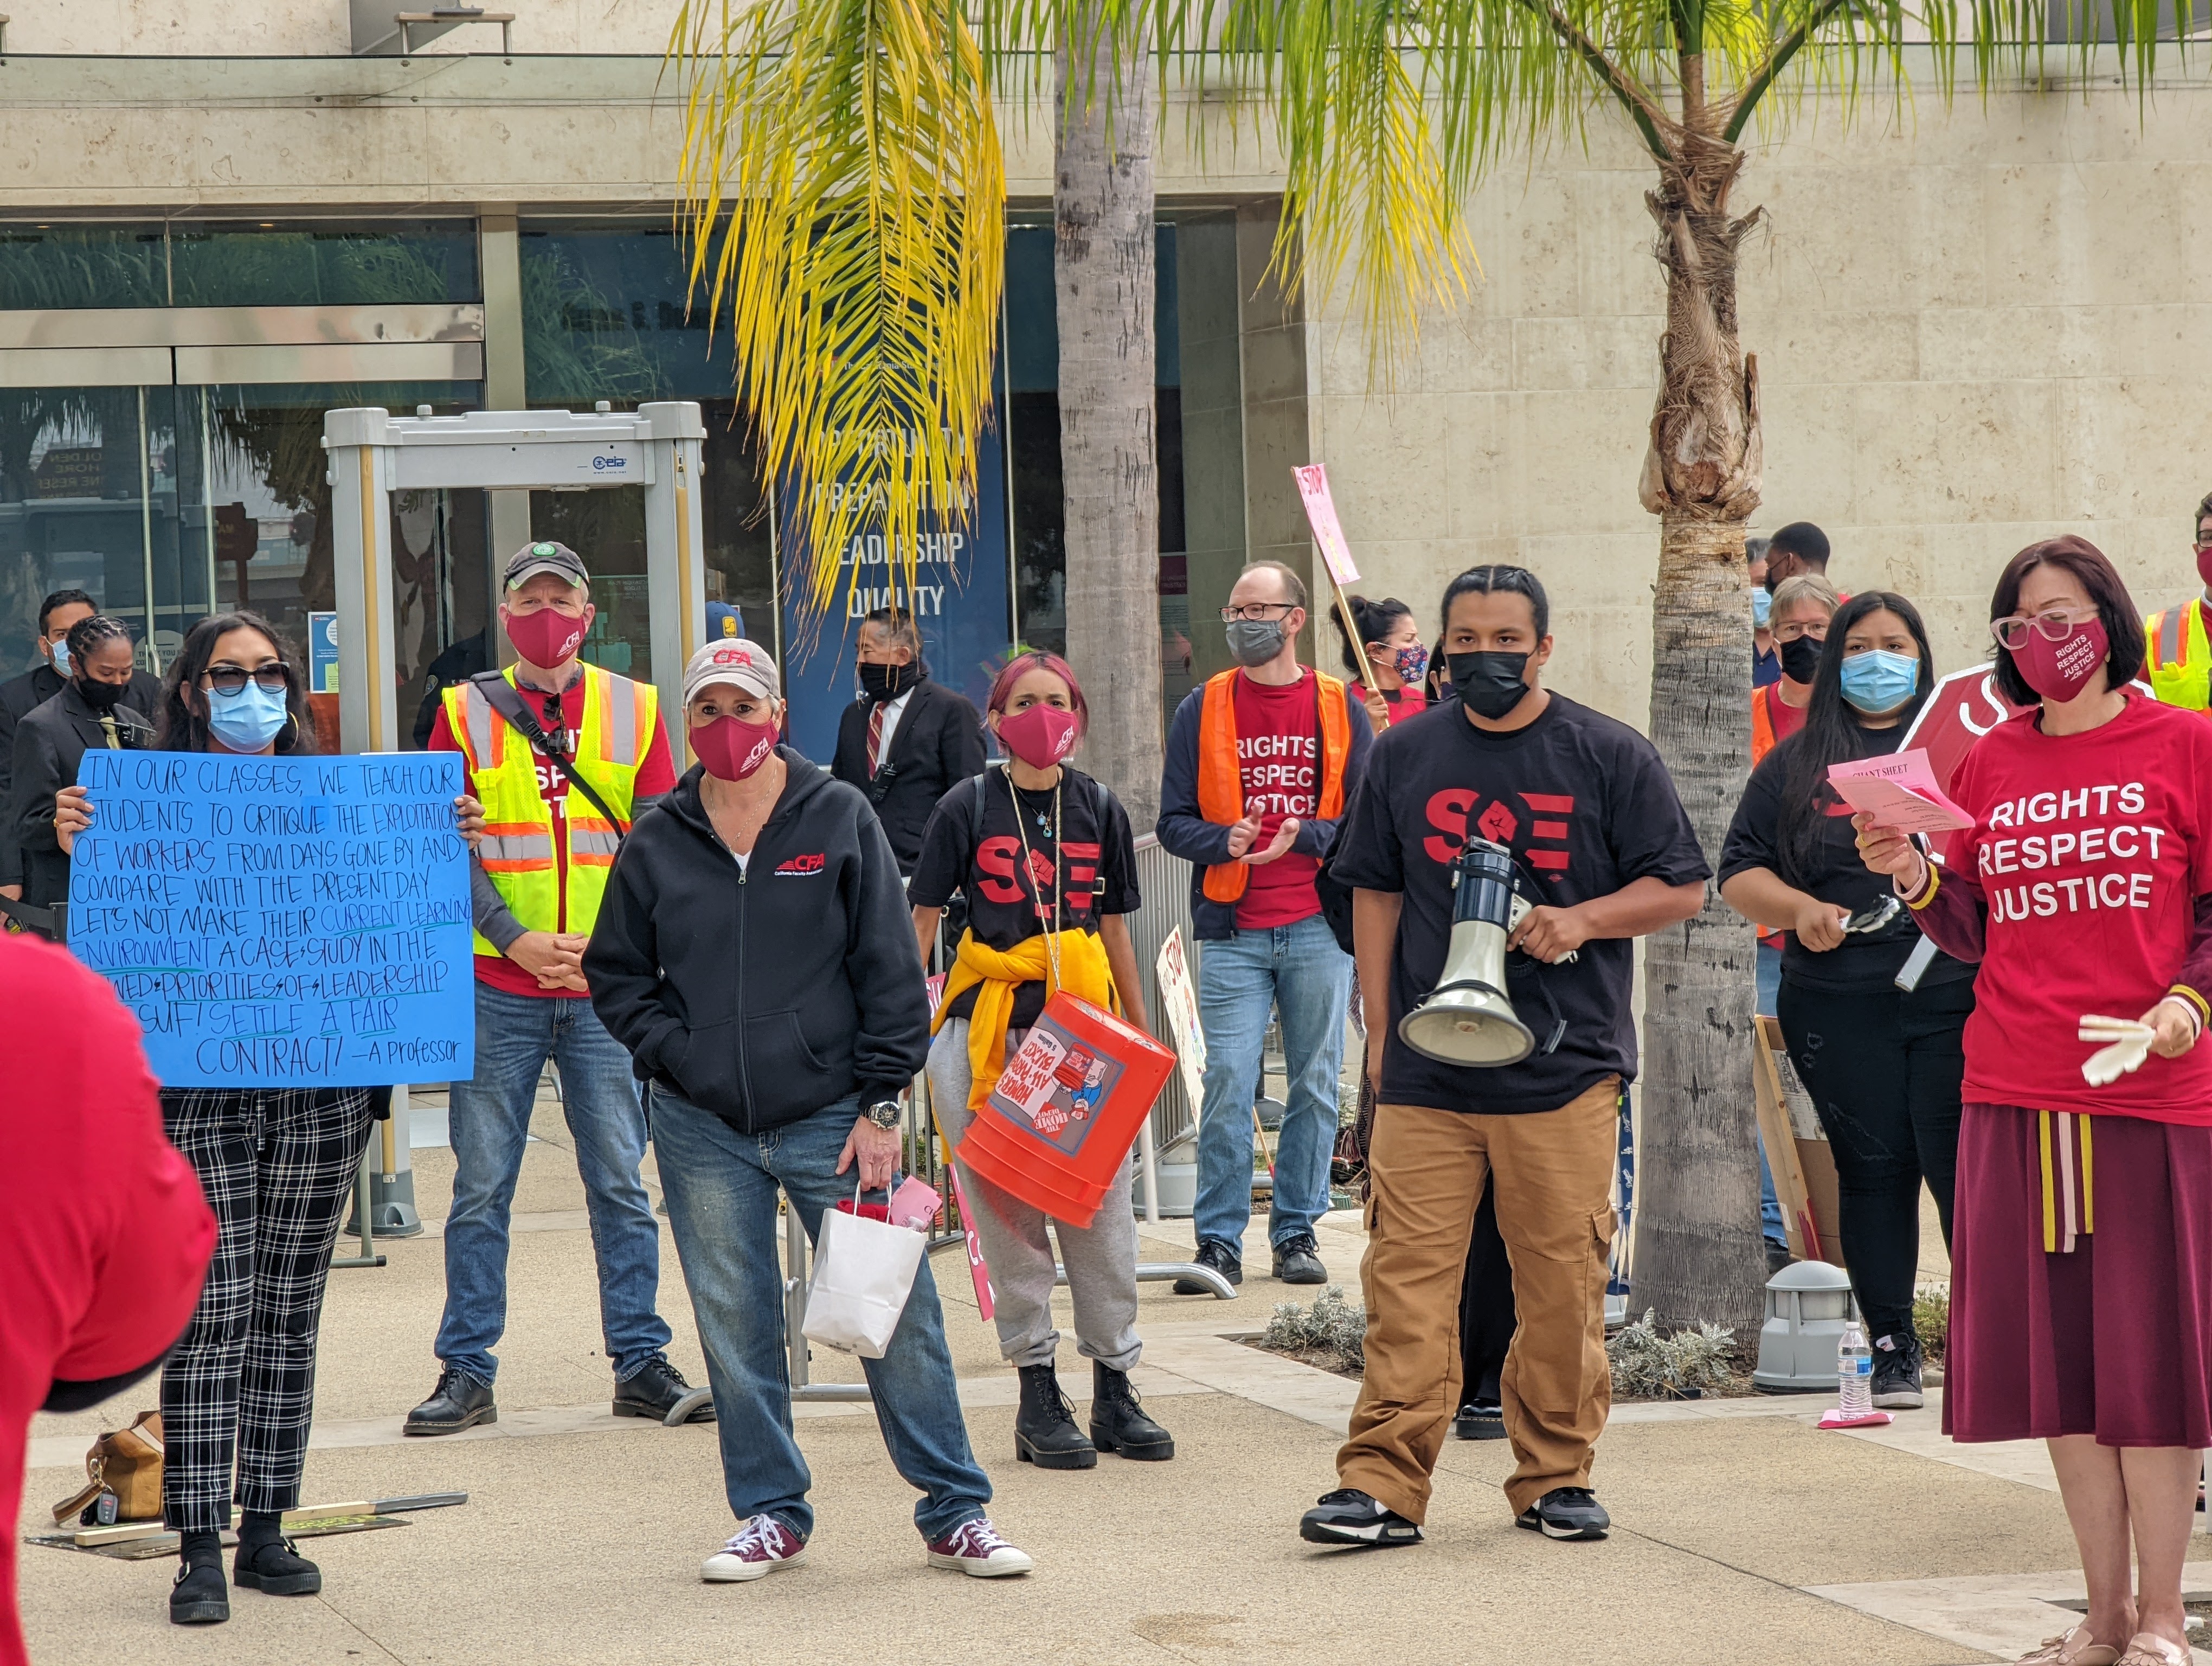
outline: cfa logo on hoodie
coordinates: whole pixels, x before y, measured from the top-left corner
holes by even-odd
[[[811,877],[821,874],[826,868],[826,852],[794,856],[779,865],[774,871],[776,877]]]

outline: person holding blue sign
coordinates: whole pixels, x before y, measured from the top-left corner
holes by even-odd
[[[331,1253],[374,1118],[372,1087],[283,1085],[163,1088],[161,1104],[167,1136],[191,1163],[218,1223],[216,1250],[196,1311],[161,1372],[164,1522],[180,1535],[179,1568],[168,1600],[173,1623],[203,1624],[227,1620],[230,1609],[219,1550],[234,1497],[241,1510],[233,1577],[240,1586],[277,1596],[319,1592],[321,1573],[282,1536],[282,1512],[297,1505],[313,1406],[319,1323]],[[315,752],[314,733],[298,669],[285,659],[273,628],[258,614],[240,611],[203,619],[187,635],[168,672],[156,745],[161,751],[272,758]],[[81,784],[61,793],[53,824],[65,854],[98,823],[98,805]],[[232,840],[278,847],[285,834],[275,815],[245,821]],[[479,807],[465,797],[454,802],[458,829],[472,843],[483,830]]]
[[[755,1581],[803,1559],[813,1526],[810,1470],[793,1436],[782,1354],[786,1335],[777,1218],[779,1190],[812,1239],[827,1212],[893,1183],[902,1146],[899,1097],[925,1061],[929,1008],[911,920],[891,848],[865,797],[779,740],[785,714],[778,666],[758,644],[724,640],[703,646],[684,668],[685,719],[698,764],[638,823],[609,883],[583,966],[599,1015],[648,1081],[653,1144],[718,1408],[725,1493],[739,1528],[701,1567],[707,1583]],[[935,1284],[924,1258],[883,1358],[863,1359],[877,1420],[899,1474],[921,1493],[914,1511],[930,1566],[987,1578],[1028,1572],[1032,1559],[998,1535],[985,1513],[992,1489],[968,1442]]]

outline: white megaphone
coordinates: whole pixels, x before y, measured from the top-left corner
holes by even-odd
[[[1535,1037],[1516,1013],[1506,992],[1505,961],[1507,938],[1516,913],[1513,860],[1509,850],[1486,839],[1468,837],[1453,867],[1454,909],[1446,963],[1436,988],[1398,1024],[1400,1039],[1419,1054],[1445,1064],[1492,1068],[1517,1063],[1535,1049]]]

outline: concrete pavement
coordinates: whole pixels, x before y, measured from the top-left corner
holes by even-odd
[[[544,1104],[516,1205],[539,1224],[516,1235],[496,1427],[436,1442],[403,1438],[398,1420],[435,1377],[429,1345],[443,1292],[437,1238],[387,1242],[388,1268],[333,1273],[307,1501],[460,1489],[467,1506],[416,1515],[406,1528],[305,1541],[326,1576],[321,1597],[286,1600],[235,1591],[227,1626],[184,1631],[165,1620],[171,1561],[125,1562],[24,1546],[21,1595],[33,1660],[48,1666],[202,1661],[246,1666],[363,1662],[722,1663],[736,1657],[864,1662],[1324,1659],[1630,1663],[1641,1666],[1858,1663],[1929,1666],[2002,1657],[2069,1623],[2052,1602],[2079,1590],[2071,1540],[2039,1451],[1951,1447],[1927,1410],[1871,1438],[1815,1432],[1814,1402],[1771,1399],[1619,1408],[1595,1480],[1618,1525],[1606,1543],[1559,1545],[1514,1529],[1498,1487],[1511,1462],[1502,1444],[1447,1444],[1425,1547],[1389,1553],[1321,1552],[1295,1538],[1297,1515],[1334,1482],[1331,1458],[1357,1385],[1240,1344],[1291,1292],[1268,1280],[1262,1225],[1248,1238],[1246,1284],[1234,1304],[1143,1289],[1141,1388],[1179,1443],[1176,1461],[1048,1474],[1012,1461],[1013,1386],[955,1250],[935,1259],[972,1439],[998,1490],[993,1517],[1040,1565],[1027,1580],[975,1582],[925,1567],[908,1489],[892,1471],[866,1406],[799,1408],[820,1523],[808,1564],[749,1586],[703,1586],[696,1568],[730,1530],[711,1427],[672,1430],[609,1417],[590,1247],[565,1128]],[[149,1383],[92,1414],[37,1420],[23,1528],[43,1528],[95,1430],[154,1402]],[[671,1354],[696,1383],[705,1376],[672,1244],[664,1234],[663,1310],[678,1334]],[[1333,1274],[1357,1291],[1358,1221],[1331,1216],[1318,1236]],[[452,1171],[449,1152],[416,1152],[422,1213],[441,1216]],[[1188,1256],[1187,1225],[1144,1229],[1146,1258]],[[856,1379],[857,1362],[817,1352],[817,1379]],[[1063,1383],[1087,1398],[1089,1369],[1064,1342]]]

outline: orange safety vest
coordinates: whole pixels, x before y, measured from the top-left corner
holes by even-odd
[[[1752,760],[1754,769],[1776,744],[1774,725],[1767,698],[1774,684],[1767,684],[1753,690],[1751,696],[1752,742]]]
[[[1201,710],[1197,776],[1198,808],[1204,819],[1218,825],[1234,825],[1245,814],[1234,708],[1234,678],[1243,673],[1234,669],[1214,675],[1206,684]],[[1344,814],[1346,771],[1352,742],[1348,697],[1346,682],[1316,670],[1316,694],[1322,752],[1318,816],[1327,820]],[[1240,861],[1207,866],[1203,881],[1203,895],[1215,903],[1233,903],[1243,897],[1251,874],[1248,865]]]

